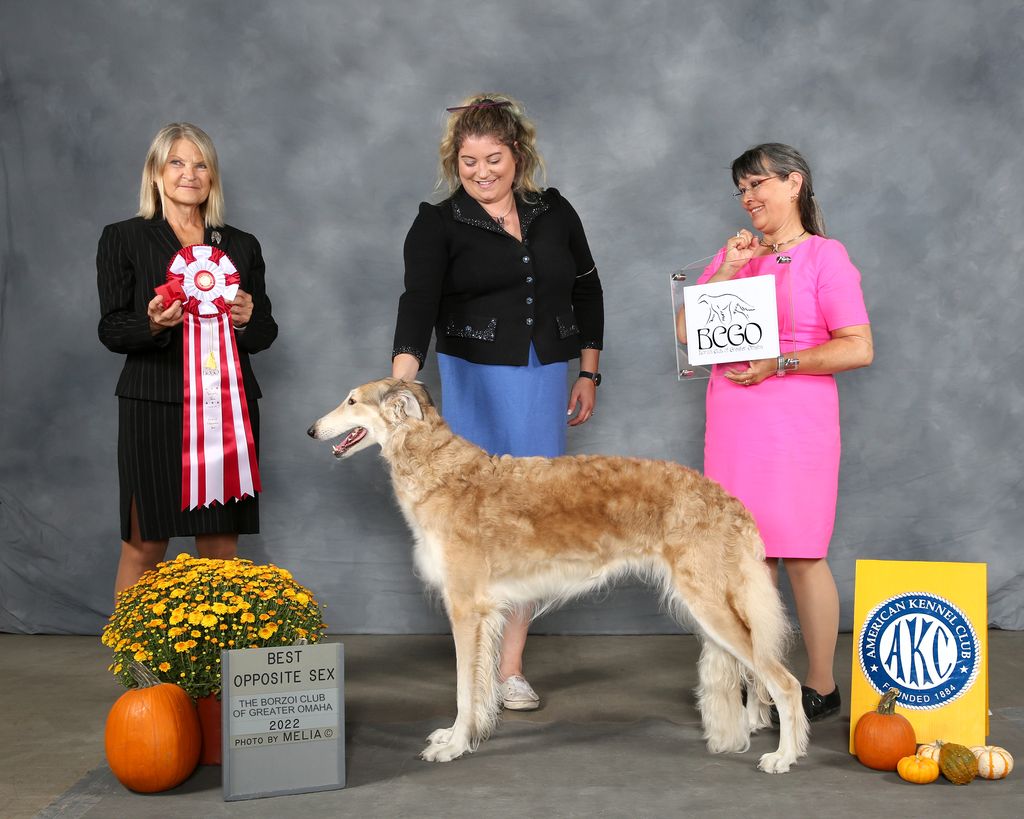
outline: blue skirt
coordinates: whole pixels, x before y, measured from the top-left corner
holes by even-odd
[[[442,415],[454,431],[493,455],[534,456],[556,457],[565,453],[568,397],[567,377],[568,362],[541,364],[532,345],[527,366],[486,365],[472,363],[456,357],[437,353],[442,389]]]

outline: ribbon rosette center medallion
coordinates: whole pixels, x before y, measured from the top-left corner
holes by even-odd
[[[185,294],[183,332],[183,384],[182,509],[190,509],[253,495],[261,489],[248,408],[244,391],[235,337],[230,320],[230,303],[235,297],[241,281],[236,267],[222,250],[208,245],[193,245],[178,251],[168,267],[167,280],[178,282]]]

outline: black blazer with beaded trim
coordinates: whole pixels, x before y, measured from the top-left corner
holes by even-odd
[[[147,307],[156,286],[165,283],[168,265],[181,246],[171,226],[162,218],[149,219],[135,218],[105,226],[99,241],[97,253],[97,280],[101,316],[98,328],[98,336],[107,349],[127,356],[115,390],[117,396],[173,403],[183,402],[182,325],[154,335],[150,332]],[[245,394],[251,400],[262,396],[248,356],[270,346],[278,332],[265,286],[265,265],[259,243],[255,237],[229,225],[205,228],[204,243],[219,247],[229,256],[240,274],[240,287],[253,297],[253,314],[245,328],[235,333]]]
[[[400,299],[392,356],[405,352],[414,355],[422,366],[433,332],[436,336],[436,351],[481,364],[527,365],[531,341],[542,364],[575,359],[583,348],[602,349],[604,316],[602,287],[580,219],[570,203],[553,188],[547,188],[534,204],[515,197],[523,241],[518,241],[494,221],[477,201],[461,188],[441,204],[422,203],[404,244],[405,290]]]

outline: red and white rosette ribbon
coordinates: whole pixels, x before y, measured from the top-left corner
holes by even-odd
[[[183,331],[183,382],[182,509],[192,509],[256,494],[261,488],[254,442],[228,302],[234,299],[240,280],[236,267],[222,250],[208,245],[193,245],[180,250],[169,263],[167,281],[176,280],[185,292]]]

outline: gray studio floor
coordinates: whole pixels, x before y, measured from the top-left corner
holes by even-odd
[[[755,737],[751,751],[743,755],[711,756],[705,752],[693,700],[697,641],[685,636],[531,637],[527,654],[529,676],[544,698],[544,707],[534,713],[507,715],[495,735],[472,756],[439,766],[416,759],[427,732],[451,721],[454,707],[453,649],[447,636],[376,636],[334,637],[346,646],[347,789],[226,804],[222,799],[219,768],[201,767],[183,786],[163,794],[144,796],[124,791],[104,764],[103,720],[120,690],[106,671],[109,656],[96,637],[0,635],[0,761],[0,816],[5,817],[248,817],[491,817],[566,817],[745,816],[769,817],[954,816],[1018,817],[1024,814],[1024,771],[1015,771],[1008,780],[955,787],[943,781],[926,786],[908,785],[894,775],[868,771],[847,754],[849,711],[814,726],[810,755],[786,775],[769,776],[755,770],[756,759],[778,741],[771,730]],[[991,632],[991,739],[1024,760],[1024,633]],[[837,660],[844,692],[849,689],[850,635],[841,635]]]

